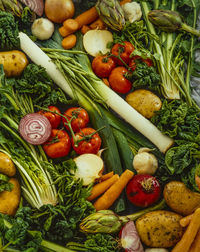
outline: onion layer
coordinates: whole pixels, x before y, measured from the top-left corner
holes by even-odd
[[[48,119],[44,116],[40,114],[36,113],[31,113],[29,114],[28,114],[21,119],[19,124],[19,128],[18,128],[21,135],[27,142],[32,144],[35,145],[39,145],[44,143],[47,141],[51,134],[51,125]]]

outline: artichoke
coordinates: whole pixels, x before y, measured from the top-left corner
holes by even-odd
[[[115,233],[119,231],[123,225],[129,221],[130,220],[134,221],[135,220],[144,214],[149,212],[152,211],[162,209],[165,207],[165,201],[163,198],[163,200],[154,206],[145,209],[130,215],[124,216],[119,216],[116,214],[111,210],[101,210],[91,214],[85,218],[84,218],[80,224],[80,230],[87,233],[99,233],[97,232],[104,233]]]
[[[120,5],[118,1],[119,0],[98,0],[95,7],[100,17],[107,26],[114,30],[120,31],[121,30],[122,30],[125,24],[125,19],[123,10]]]
[[[169,10],[153,10],[148,13],[148,18],[150,22],[157,26],[158,26],[159,29],[164,31],[167,32],[174,32],[178,30],[183,30],[192,34],[200,37],[200,31],[197,30],[191,27],[184,23],[182,18],[178,12]]]

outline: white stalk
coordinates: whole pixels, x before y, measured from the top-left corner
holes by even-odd
[[[146,137],[154,144],[158,147],[161,152],[165,153],[170,147],[173,143],[173,139],[172,139],[167,136],[162,134],[155,125],[152,124],[149,120],[144,117],[133,108],[123,99],[100,81],[94,86],[94,87],[101,96],[105,99],[108,106],[131,125]],[[21,48],[34,63],[43,66],[47,72],[57,85],[61,88],[71,97],[73,97],[73,93],[69,84],[65,78],[48,56],[24,33],[20,32],[19,36],[20,38]]]

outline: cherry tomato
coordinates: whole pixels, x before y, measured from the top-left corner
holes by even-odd
[[[111,73],[109,77],[109,83],[112,89],[117,92],[123,94],[127,93],[131,90],[132,86],[132,85],[131,81],[126,78],[125,74],[129,73],[128,72],[128,71],[125,67],[121,66],[114,68]]]
[[[44,115],[48,120],[49,120],[51,125],[53,129],[57,128],[59,125],[61,120],[61,116],[57,114],[49,112],[50,111],[44,111],[42,110],[37,113]],[[55,106],[48,106],[48,109],[52,111],[52,112],[56,112],[60,114],[61,113],[59,109]]]
[[[43,148],[46,154],[51,158],[58,158],[66,156],[69,154],[71,147],[71,143],[70,138],[67,132],[63,130],[56,129],[52,129],[51,135],[47,142],[43,145]]]
[[[131,59],[130,56],[131,54],[134,50],[135,49],[133,45],[129,42],[125,41],[124,43],[120,44],[121,43],[117,43],[112,47],[111,51],[112,55],[116,56],[120,56],[123,61],[127,64],[129,63]],[[121,60],[116,57],[113,57],[113,58],[117,65],[124,65],[124,64]]]
[[[75,138],[78,142],[76,147],[73,138],[72,139],[72,146],[76,153],[79,154],[91,153],[96,154],[99,150],[101,146],[101,139],[98,133],[92,128],[83,128],[79,132],[75,134]],[[79,140],[84,139],[81,141]]]
[[[149,67],[153,66],[153,61],[151,59],[147,58],[148,59],[142,59],[142,61],[146,63]]]
[[[92,62],[92,68],[94,72],[97,76],[101,78],[105,78],[108,77],[111,72],[114,68],[115,66],[115,62],[111,57],[105,56],[98,56],[94,58]]]
[[[69,120],[71,120],[71,126],[74,132],[79,132],[81,128],[84,128],[88,125],[89,121],[89,116],[86,110],[80,107],[71,107],[64,112],[64,117],[65,115],[68,119]],[[67,120],[65,118],[62,118],[65,128],[69,130],[69,128],[67,124]],[[73,116],[73,120],[72,118]]]

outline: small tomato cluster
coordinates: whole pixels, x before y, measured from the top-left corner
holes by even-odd
[[[55,106],[49,106],[47,111],[42,110],[37,113],[44,115],[49,121],[52,127],[50,138],[43,144],[43,148],[48,157],[53,158],[60,158],[68,155],[72,147],[77,154],[81,154],[90,153],[96,154],[99,150],[101,145],[101,139],[99,135],[95,129],[88,127],[89,121],[89,116],[86,110],[80,107],[74,107],[68,108],[62,115],[59,109]],[[65,129],[59,129],[61,122],[62,122]]]
[[[125,94],[129,92],[132,88],[131,73],[136,70],[137,61],[140,60],[146,63],[149,67],[154,65],[151,59],[145,59],[139,56],[134,56],[132,55],[135,49],[133,45],[129,41],[125,41],[122,43],[118,43],[114,44],[109,55],[101,55],[94,58],[92,62],[92,68],[95,74],[100,78],[108,78],[109,85],[114,91],[121,94]]]

